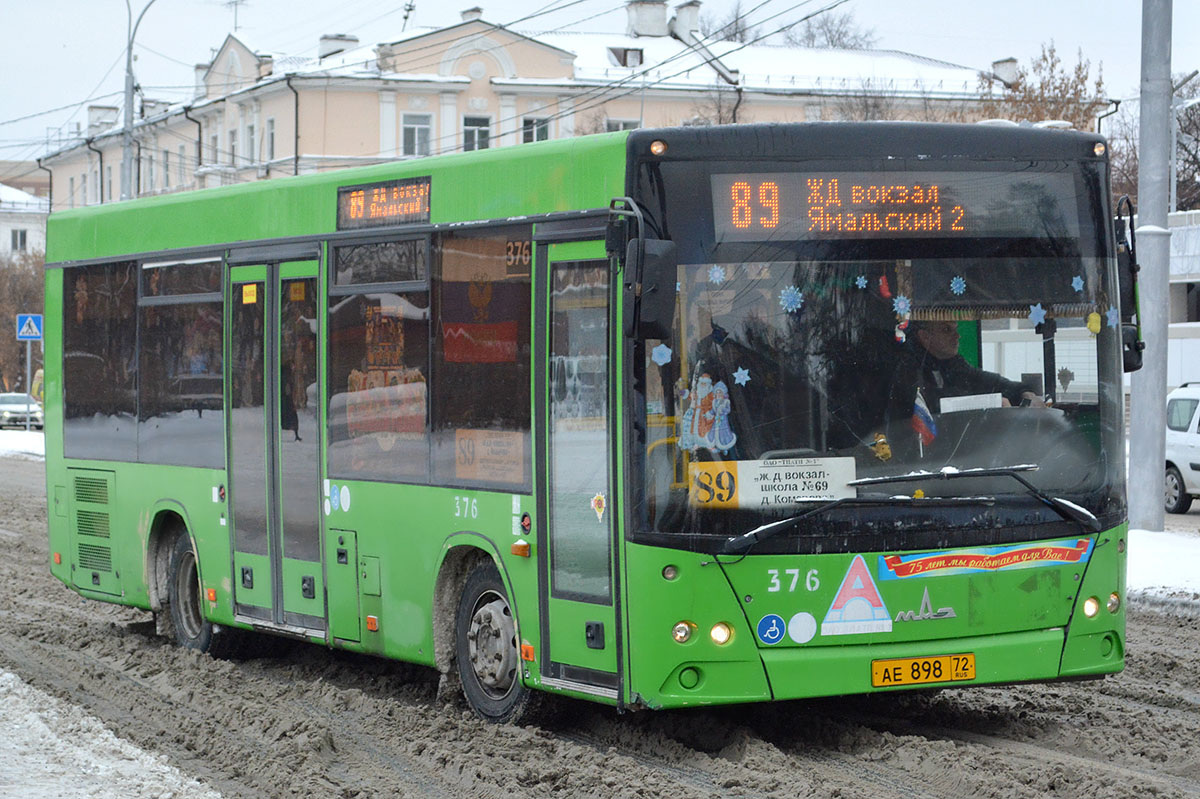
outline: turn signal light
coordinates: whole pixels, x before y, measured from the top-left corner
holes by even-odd
[[[1121,606],[1121,598],[1117,592],[1112,592],[1108,598],[1106,606],[1108,611],[1115,614]]]
[[[511,553],[514,555],[528,558],[531,554],[531,545],[526,541],[522,539],[515,542],[511,545]]]
[[[369,614],[366,618],[366,622],[367,630],[373,632],[378,631],[379,625],[377,617]]]
[[[62,560],[61,553],[55,552],[53,555],[53,560],[56,565],[61,565]]]
[[[672,636],[677,643],[686,643],[690,638],[693,626],[690,622],[684,621],[680,621],[672,627]]]
[[[521,658],[524,661],[530,662],[535,660],[535,654],[534,647],[529,644],[521,644],[520,650]]]
[[[207,599],[211,602],[215,602],[217,598],[215,589],[211,588],[207,588]]]

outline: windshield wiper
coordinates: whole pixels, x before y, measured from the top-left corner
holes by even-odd
[[[1031,494],[1056,512],[1064,519],[1078,523],[1084,531],[1097,532],[1102,528],[1099,521],[1091,512],[1069,501],[1047,495],[1024,478],[1018,473],[1037,470],[1039,466],[1032,464],[1021,464],[1007,467],[984,468],[961,470],[947,467],[937,472],[913,472],[902,475],[866,478],[851,481],[846,485],[853,486],[875,485],[902,482],[915,482],[931,480],[944,480],[977,477],[1007,476],[1021,483]]]
[[[808,518],[849,502],[862,502],[858,497],[845,497],[827,502],[817,507],[795,516],[765,524],[739,535],[728,538],[722,548],[722,554],[730,554],[747,549],[757,543],[795,525]]]

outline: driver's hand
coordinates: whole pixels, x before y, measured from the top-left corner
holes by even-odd
[[[1044,399],[1033,392],[1027,391],[1022,393],[1023,400],[1022,405],[1027,405],[1030,407],[1047,407]]]

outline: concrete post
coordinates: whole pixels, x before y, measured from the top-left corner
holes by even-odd
[[[1131,376],[1132,400],[1130,430],[1129,509],[1131,527],[1162,531],[1164,519],[1165,442],[1170,234],[1167,228],[1168,216],[1172,99],[1171,57],[1172,0],[1143,0],[1142,26],[1141,97],[1139,143],[1137,256],[1142,270],[1139,276],[1139,311],[1146,348],[1143,368]]]

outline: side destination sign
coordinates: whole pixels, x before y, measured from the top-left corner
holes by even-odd
[[[421,176],[338,188],[337,209],[337,230],[349,230],[426,222],[430,221],[430,200],[431,176]]]
[[[689,465],[689,505],[716,508],[769,508],[794,505],[807,501],[837,499],[857,496],[855,489],[847,485],[857,475],[854,457],[835,457],[831,458],[798,458],[755,460],[694,462]]]

